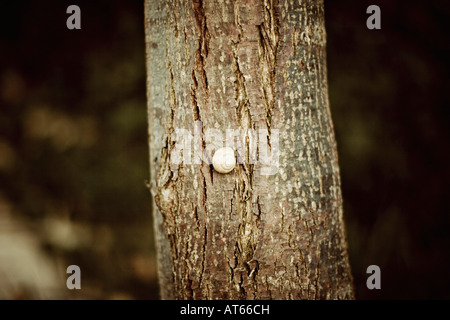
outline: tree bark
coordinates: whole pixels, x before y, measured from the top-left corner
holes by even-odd
[[[353,288],[346,244],[336,144],[329,107],[326,62],[326,40],[323,1],[303,0],[166,0],[145,0],[147,78],[151,189],[154,201],[153,209],[161,293],[162,299],[353,299]],[[227,128],[243,132],[235,146],[239,161],[234,170],[226,175],[216,172],[208,161],[213,151],[225,143]],[[180,132],[191,132],[190,145],[179,151]],[[215,142],[207,132],[215,132]],[[268,153],[272,155],[270,163],[266,161]]]

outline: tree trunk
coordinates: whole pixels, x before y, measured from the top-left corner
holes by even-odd
[[[323,1],[303,0],[210,0],[145,0],[148,104],[151,188],[154,201],[153,209],[162,299],[353,299],[352,279],[347,253],[336,145],[328,100],[326,57],[326,40]],[[214,150],[226,144],[233,146],[239,163],[229,174],[218,173],[209,163]]]

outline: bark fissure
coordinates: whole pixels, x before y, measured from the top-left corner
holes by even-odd
[[[256,275],[255,270],[249,268],[249,263],[253,258],[254,250],[256,246],[258,230],[258,224],[256,221],[259,217],[253,214],[252,192],[253,190],[253,176],[254,166],[250,162],[250,147],[248,137],[243,142],[243,154],[238,155],[243,161],[236,170],[236,181],[233,192],[233,197],[236,197],[236,212],[239,218],[238,236],[235,253],[237,260],[235,267],[234,274],[238,270],[241,274],[238,286],[240,294],[240,298],[248,298],[245,287],[249,285],[253,287],[253,292],[256,292],[254,278]],[[245,36],[243,27],[240,23],[238,3],[234,3],[234,21],[238,32],[236,41],[231,40],[231,52],[233,61],[232,65],[234,88],[236,104],[236,117],[241,129],[245,131],[250,129],[254,126],[250,112],[251,106],[246,86],[245,76],[242,70],[239,56],[240,48],[245,40]],[[244,271],[246,274],[246,280],[243,276]],[[252,277],[249,276],[252,272]]]
[[[178,257],[175,238],[176,230],[176,216],[179,209],[179,202],[177,188],[177,183],[176,183],[178,176],[175,176],[170,166],[171,160],[170,154],[175,144],[173,140],[172,134],[174,131],[174,120],[177,103],[174,85],[174,80],[171,61],[168,64],[168,68],[170,76],[169,81],[170,93],[170,105],[168,125],[168,135],[166,136],[165,143],[161,151],[159,166],[160,168],[158,175],[157,189],[155,191],[155,201],[159,208],[162,208],[161,212],[163,220],[169,240],[171,249],[174,256]]]
[[[199,277],[199,287],[201,288],[203,277],[205,269],[206,261],[206,255],[207,239],[208,233],[207,228],[205,225],[203,235],[204,233],[203,242],[202,252],[201,271]]]
[[[261,81],[261,87],[263,94],[266,110],[266,124],[269,132],[268,139],[269,148],[270,146],[270,132],[272,125],[273,110],[275,105],[275,101],[276,91],[275,87],[277,66],[277,55],[279,43],[279,25],[278,14],[275,9],[278,4],[276,0],[264,0],[264,22],[258,26],[259,37],[258,42],[259,64],[259,70]]]
[[[250,103],[247,96],[247,90],[245,86],[245,79],[243,74],[240,69],[239,63],[238,50],[238,46],[240,42],[240,34],[237,42],[233,42],[232,48],[233,62],[233,68],[235,92],[235,98],[237,102],[236,111],[236,115],[240,125],[242,129],[247,129],[251,128],[251,117],[249,107]]]
[[[196,76],[195,77],[195,72],[196,71],[192,70],[191,78],[192,78],[191,95],[191,101],[193,109],[194,121],[201,121],[201,118],[200,111],[197,99],[198,82]]]
[[[198,230],[200,227],[200,221],[199,219],[197,206],[195,206],[194,209],[194,216]]]
[[[186,282],[187,283],[186,288],[186,299],[188,300],[192,300],[194,299],[194,295],[192,287],[192,280],[188,278]]]
[[[196,53],[196,57],[198,70],[201,76],[205,90],[208,91],[208,82],[205,68],[206,60],[208,53],[208,49],[210,36],[208,31],[205,12],[203,0],[193,0],[193,9],[199,35],[198,44],[198,48]]]

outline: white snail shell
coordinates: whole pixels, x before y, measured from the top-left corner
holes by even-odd
[[[232,148],[228,147],[224,147],[217,150],[214,155],[212,159],[212,163],[215,170],[220,173],[228,173],[233,170],[236,164],[236,160],[234,151]]]

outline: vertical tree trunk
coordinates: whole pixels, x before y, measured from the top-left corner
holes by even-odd
[[[148,110],[151,178],[151,190],[156,204],[153,208],[162,299],[353,299],[352,279],[347,254],[336,146],[328,99],[326,60],[326,41],[323,0],[145,0],[146,28]],[[208,154],[226,141],[227,128],[243,132],[240,149],[236,143],[239,163],[228,175],[216,172],[205,157],[202,161],[198,154]],[[188,138],[180,151],[180,133]],[[272,162],[267,162],[267,155],[272,155]]]

